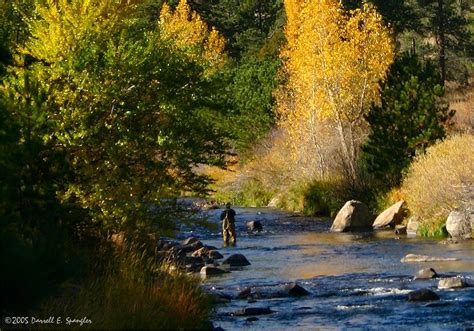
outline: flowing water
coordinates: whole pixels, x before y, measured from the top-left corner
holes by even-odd
[[[204,279],[202,284],[207,291],[223,296],[235,296],[245,288],[251,287],[253,292],[273,293],[284,284],[296,282],[310,292],[309,296],[294,298],[270,298],[253,301],[233,299],[218,306],[213,321],[214,326],[228,330],[247,329],[295,330],[334,329],[371,329],[375,330],[398,329],[436,329],[472,330],[474,326],[474,287],[452,290],[437,290],[438,280],[413,280],[413,276],[419,269],[431,267],[443,276],[463,276],[467,282],[474,284],[474,240],[456,244],[441,244],[439,240],[396,238],[392,231],[365,233],[329,233],[330,223],[328,219],[308,218],[272,209],[237,209],[237,223],[238,247],[222,248],[221,233],[201,230],[183,232],[183,236],[195,235],[206,244],[215,246],[226,256],[235,253],[244,254],[250,262],[250,266],[233,269],[231,273]],[[419,263],[401,263],[400,259],[409,253],[455,258],[459,261]],[[410,291],[428,287],[440,296],[441,300],[426,302],[409,302],[406,297]],[[267,307],[275,312],[269,315],[257,316],[257,320],[234,316],[232,312],[245,307]],[[259,220],[263,225],[264,231],[257,235],[248,234],[244,224],[251,220]],[[210,220],[217,224],[220,210],[209,211]]]

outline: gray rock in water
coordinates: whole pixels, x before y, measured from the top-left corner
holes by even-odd
[[[295,297],[305,296],[311,294],[308,291],[299,285],[295,283],[293,283],[286,285],[284,288],[284,294],[285,292],[288,296]]]
[[[452,211],[448,216],[446,224],[446,228],[448,232],[452,238],[463,239],[468,239],[472,238],[472,234],[473,228],[474,218],[469,211],[466,210],[462,211]]]
[[[216,250],[210,250],[208,254],[209,258],[216,260],[224,258],[223,257],[223,255],[219,252]]]
[[[388,227],[393,227],[398,224],[400,224],[405,216],[405,212],[404,211],[403,206],[405,202],[401,200],[384,211],[376,218],[373,224],[373,229],[380,229]]]
[[[246,226],[249,231],[255,231],[259,232],[263,230],[263,226],[262,226],[261,222],[257,221],[249,221],[251,222],[247,222]]]
[[[439,289],[448,289],[459,288],[463,288],[468,286],[464,279],[460,277],[451,277],[449,278],[444,278],[439,281],[438,286]]]
[[[250,287],[248,287],[240,292],[236,297],[238,299],[246,299],[252,296],[252,291]]]
[[[361,202],[356,200],[350,200],[343,206],[336,216],[333,222],[330,232],[341,232],[359,230],[365,230],[372,229],[372,221],[373,219],[368,210],[367,206]]]
[[[223,261],[222,263],[225,264],[229,265],[233,267],[240,266],[247,266],[251,264],[246,258],[244,255],[240,254],[233,254]]]
[[[193,242],[193,243],[181,246],[181,250],[185,253],[190,253],[196,251],[201,248],[203,247],[203,245],[201,241],[195,241],[197,242]]]
[[[251,307],[253,308],[245,308],[237,310],[231,314],[234,316],[247,316],[266,315],[271,314],[275,311],[273,311],[269,308],[257,308]]]
[[[224,274],[229,272],[213,266],[205,266],[200,270],[200,274],[206,276],[211,276]]]
[[[419,224],[419,220],[416,218],[415,217],[411,217],[408,222],[407,227],[407,235],[411,237],[416,237]]]
[[[419,270],[414,277],[415,280],[420,279],[430,279],[438,277],[438,275],[434,269],[432,268],[426,268]]]
[[[193,237],[188,237],[190,238],[185,239],[182,243],[183,246],[188,245],[195,243],[199,241],[197,238]]]
[[[407,263],[408,262],[427,262],[446,261],[456,261],[459,259],[455,258],[438,257],[422,255],[414,254],[408,254],[403,258],[402,257],[401,262]]]
[[[417,290],[409,293],[408,296],[408,300],[411,301],[431,301],[438,300],[440,299],[438,295],[434,292],[428,289],[420,289],[422,290]]]

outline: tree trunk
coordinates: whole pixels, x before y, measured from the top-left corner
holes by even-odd
[[[439,64],[442,83],[444,86],[446,79],[446,54],[445,47],[446,49],[445,28],[444,2],[444,0],[438,0],[437,17],[437,21],[438,25],[437,30],[437,41],[439,49],[438,55],[439,57]]]

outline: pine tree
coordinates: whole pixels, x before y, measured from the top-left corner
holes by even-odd
[[[407,168],[415,154],[423,151],[438,139],[442,139],[445,135],[445,128],[454,113],[448,111],[447,105],[440,102],[440,98],[444,92],[441,79],[434,65],[429,63],[422,64],[415,55],[405,53],[397,59],[391,67],[387,80],[382,84],[381,105],[373,105],[366,117],[371,129],[368,140],[363,148],[363,159],[368,171],[373,174],[383,187],[392,187],[398,185],[402,177],[403,170]]]

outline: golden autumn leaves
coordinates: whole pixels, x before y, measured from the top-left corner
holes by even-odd
[[[192,11],[186,0],[180,0],[174,12],[167,3],[164,3],[160,14],[159,24],[161,36],[165,42],[170,42],[172,46],[186,53],[193,60],[203,63],[207,69],[207,73],[212,73],[221,68],[227,61],[227,56],[225,53],[225,39],[214,27],[209,31],[208,26],[196,12]]]
[[[317,151],[318,139],[315,129],[318,123],[326,123],[337,131],[341,144],[341,151],[351,176],[355,176],[355,164],[357,157],[357,134],[364,121],[363,116],[372,102],[376,102],[379,96],[379,82],[384,78],[388,68],[393,61],[394,51],[389,31],[383,24],[381,15],[369,3],[364,3],[361,8],[348,12],[343,9],[341,3],[336,0],[321,0],[305,1],[285,0],[287,19],[285,31],[287,42],[281,53],[283,64],[283,73],[288,81],[277,93],[277,111],[280,126],[286,129],[290,135],[294,149],[302,148],[301,144],[314,144]]]

